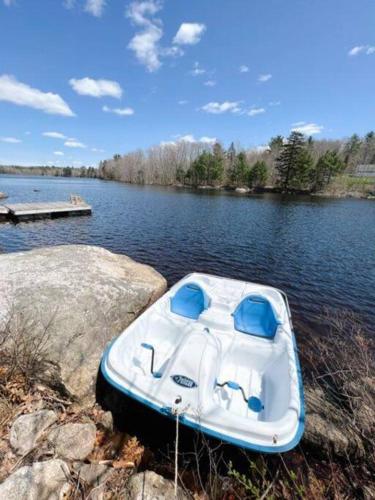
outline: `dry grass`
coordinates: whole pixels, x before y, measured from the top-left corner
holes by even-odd
[[[21,313],[16,313],[13,307],[11,308],[6,319],[0,326],[0,352],[2,361],[1,368],[1,380],[6,382],[12,379],[14,380],[21,376],[26,384],[31,384],[38,380],[41,380],[45,374],[51,367],[51,363],[48,359],[47,352],[47,347],[51,334],[51,327],[55,317],[51,317],[49,321],[44,323]]]
[[[375,349],[374,340],[366,331],[353,313],[326,310],[322,319],[324,326],[324,334],[308,339],[302,354],[302,362],[305,367],[306,379],[312,386],[321,389],[329,402],[333,405],[342,424],[356,434],[363,443],[371,467],[375,470],[375,443],[373,438],[375,431]]]

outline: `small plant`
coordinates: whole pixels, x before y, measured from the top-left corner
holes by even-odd
[[[234,479],[240,489],[242,488],[246,494],[246,498],[253,499],[296,498],[305,498],[305,487],[298,478],[296,473],[288,468],[282,457],[275,463],[269,463],[261,454],[257,459],[248,458],[248,473],[242,473],[235,469],[231,461],[228,465],[228,475]]]
[[[54,315],[46,324],[34,319],[29,315],[15,312],[13,307],[0,328],[0,351],[2,362],[0,377],[0,382],[5,383],[11,379],[22,377],[25,384],[29,386],[32,382],[42,379],[44,375],[50,367],[51,363],[48,359],[48,345],[51,335],[51,327],[53,323]]]

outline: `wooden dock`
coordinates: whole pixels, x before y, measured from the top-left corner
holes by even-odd
[[[18,222],[28,220],[34,220],[48,218],[54,218],[70,216],[91,215],[92,211],[91,206],[82,201],[77,203],[72,201],[68,202],[52,202],[6,204],[0,205],[0,218],[2,217],[6,220],[11,220],[14,222]]]
[[[8,219],[9,210],[4,206],[0,205],[0,221],[4,221]]]

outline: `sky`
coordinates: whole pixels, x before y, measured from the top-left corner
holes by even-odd
[[[96,166],[101,159],[154,145],[174,143],[182,140],[209,143],[219,140],[227,147],[232,141],[247,148],[263,147],[274,134],[288,135],[293,128],[316,138],[344,138],[355,132],[362,135],[375,128],[375,0],[154,0],[138,1],[108,0],[0,0],[0,164]]]

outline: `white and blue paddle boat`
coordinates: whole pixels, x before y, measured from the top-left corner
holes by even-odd
[[[297,445],[303,435],[304,419],[303,385],[288,302],[285,293],[271,287],[203,274],[194,273],[187,276],[176,284],[137,319],[112,343],[103,356],[101,367],[104,376],[112,385],[132,398],[163,414],[176,418],[185,425],[237,446],[261,452],[274,453],[288,451]]]

